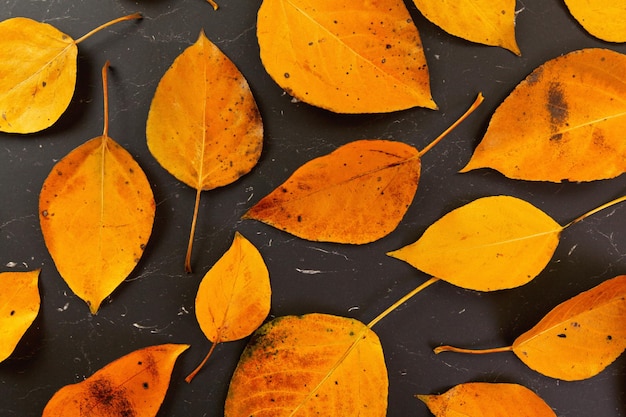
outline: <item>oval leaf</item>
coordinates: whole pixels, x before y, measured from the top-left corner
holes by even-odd
[[[626,319],[626,274],[609,280],[560,304],[551,311],[533,328],[516,339],[513,345],[513,351],[527,366],[547,376],[564,380],[582,380],[598,374],[622,354],[626,347],[626,327],[623,323]]]
[[[614,0],[565,0],[565,3],[573,17],[592,35],[600,39],[611,42],[626,42],[626,27],[623,23],[626,19],[626,9],[623,2],[617,2]]]
[[[82,382],[66,386],[57,391],[45,407],[42,417],[66,417],[77,416],[104,417],[116,416],[155,417],[166,394],[175,362],[179,355],[189,347],[188,345],[166,344],[137,350],[107,365]]]
[[[264,0],[259,10],[257,24],[257,33],[263,65],[279,86],[298,99],[313,105],[340,113],[370,113],[389,112],[418,106],[430,108],[437,108],[430,95],[429,73],[419,34],[404,3],[398,0],[385,0],[374,2],[360,2],[356,13],[353,2],[345,0]]]
[[[429,20],[451,34],[473,42],[502,47],[520,56],[520,51],[515,38],[515,0],[467,0],[445,1],[413,0],[420,12]]]
[[[626,55],[603,49],[585,49],[562,56],[547,62],[535,70],[515,88],[494,113],[486,133],[469,162],[460,172],[487,167],[492,168],[513,179],[559,182],[563,180],[576,181],[588,181],[612,178],[626,172],[626,143],[623,139],[623,127],[626,120],[626,77],[623,70],[626,66]]]
[[[543,212],[525,201],[509,196],[492,196],[478,199],[447,214],[429,227],[417,241],[398,250],[389,253],[390,256],[403,260],[420,270],[459,287],[481,291],[492,291],[517,287],[530,281],[542,271],[551,258],[558,244],[560,234],[563,228]]]
[[[458,385],[440,395],[418,395],[417,397],[426,404],[432,413],[437,417],[507,417],[513,415],[517,417],[556,417],[554,411],[537,395],[526,387],[517,384],[503,383],[468,383]]]
[[[308,162],[297,170],[285,182],[250,209],[243,217],[259,220],[307,240],[359,244],[369,243],[385,236],[396,228],[414,198],[419,178],[420,164],[419,153],[414,147],[398,142],[379,140],[361,140],[346,144],[331,153]]]
[[[299,317],[289,316],[276,319],[260,328],[255,334],[243,353],[231,381],[225,405],[225,417],[317,415],[378,417],[386,415],[388,386],[387,372],[379,339],[374,332],[358,321],[346,318],[320,314],[310,314]]]
[[[8,272],[0,273],[0,284],[2,287],[0,294],[0,341],[0,362],[5,360],[12,354],[20,340],[36,318],[38,314],[40,306],[40,298],[38,286],[39,270],[24,272]]]

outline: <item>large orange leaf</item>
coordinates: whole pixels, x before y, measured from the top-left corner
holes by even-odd
[[[492,46],[499,46],[507,49],[518,55],[520,51],[515,38],[515,0],[445,0],[441,1],[413,0],[420,12],[429,20],[451,34],[470,41]]]
[[[255,100],[245,79],[233,63],[212,43],[201,33],[197,41],[180,54],[161,79],[152,101],[147,122],[146,133],[149,150],[158,162],[177,179],[197,190],[193,221],[186,262],[186,271],[191,272],[190,256],[201,191],[214,189],[231,183],[250,171],[256,164],[260,156],[263,142],[263,126]]]
[[[588,181],[612,178],[622,174],[626,169],[626,143],[623,139],[624,124],[626,120],[626,77],[623,72],[626,65],[626,55],[604,49],[584,49],[550,60],[539,67],[517,86],[498,108],[493,115],[486,133],[469,162],[461,172],[484,167],[492,168],[511,178],[538,181]]]
[[[626,2],[623,0],[565,0],[565,3],[573,17],[591,34],[596,37],[603,40],[613,42],[626,42],[626,10]]]
[[[108,106],[106,88],[106,74],[107,64],[103,69],[103,82],[105,86],[105,126],[103,135],[90,140],[76,148],[56,164],[43,184],[39,200],[39,217],[44,240],[59,272],[72,290],[89,305],[91,312],[95,314],[103,301],[131,272],[139,261],[151,234],[155,213],[155,203],[150,185],[144,173],[132,156],[108,135]]]
[[[82,382],[65,386],[55,393],[44,409],[42,417],[106,417],[117,416],[150,417],[156,416],[168,389],[173,368],[178,356],[190,346],[175,344],[165,344],[140,349],[118,359],[104,367]]]
[[[298,317],[292,316],[278,318],[266,324],[257,331],[244,351],[231,381],[225,405],[225,417],[249,417],[312,416],[316,415],[378,417],[386,415],[388,386],[387,372],[381,345],[377,335],[363,324],[353,319],[321,314],[310,314]]]
[[[63,33],[51,25],[22,17],[11,18],[0,22],[0,131],[14,133],[30,133],[40,131],[54,124],[66,109],[73,95],[76,81],[77,53],[77,45],[92,34],[119,21],[140,18],[141,14],[134,14],[114,20],[103,25],[76,40]]]
[[[40,307],[40,297],[38,287],[39,270],[24,272],[6,272],[0,273],[0,284],[2,287],[0,294],[0,341],[0,362],[8,358],[13,352],[20,340],[36,318]]]
[[[257,33],[263,65],[274,80],[291,95],[307,103],[339,113],[370,113],[389,112],[418,106],[430,108],[437,108],[430,95],[429,73],[419,34],[404,3],[400,0],[383,0],[375,2],[354,2],[350,0],[264,0],[259,10],[257,24]]]

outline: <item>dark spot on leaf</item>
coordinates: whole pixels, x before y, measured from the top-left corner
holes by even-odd
[[[46,87],[47,84],[46,81],[42,81],[42,87]]]
[[[10,316],[14,316],[15,314],[15,310],[13,310],[10,312]]]
[[[41,213],[43,217],[47,217],[48,216],[48,212],[47,210],[43,210],[42,213]]]
[[[555,130],[564,123],[565,123],[568,117],[569,113],[568,105],[563,92],[561,83],[557,82],[552,82],[549,87],[548,92],[548,99],[547,108],[550,114],[551,122]]]
[[[557,337],[561,338],[565,338],[567,337],[566,334],[562,333],[560,334],[558,334]]]
[[[290,78],[290,74],[287,72],[285,72],[284,75],[285,78]]]
[[[298,222],[302,222],[302,217],[303,216],[299,215],[298,214],[297,219]]]
[[[607,338],[608,342],[609,341],[613,340],[612,336],[610,335],[608,335]]]
[[[149,384],[148,382],[144,382],[142,385],[142,386],[144,389],[148,389],[149,388]]]
[[[132,417],[137,416],[130,401],[127,397],[126,391],[123,387],[115,386],[107,379],[95,379],[89,386],[89,397],[94,401],[93,408],[99,408],[105,415],[113,415],[123,417]]]

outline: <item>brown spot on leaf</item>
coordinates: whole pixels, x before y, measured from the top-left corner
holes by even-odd
[[[98,408],[102,411],[107,411],[102,414],[113,415],[123,417],[135,417],[136,415],[135,411],[132,407],[132,404],[127,397],[126,390],[122,387],[114,387],[108,379],[96,379],[89,385],[89,393],[90,397],[93,401],[92,408]]]

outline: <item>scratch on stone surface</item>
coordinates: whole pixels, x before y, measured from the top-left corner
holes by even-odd
[[[297,271],[303,274],[310,275],[320,274],[324,273],[324,271],[311,269],[304,269],[296,268],[296,272]]]
[[[349,258],[347,255],[340,253],[336,251],[330,251],[320,248],[312,246],[308,246],[308,248],[314,250],[325,253],[343,257],[344,259],[349,260]]]

